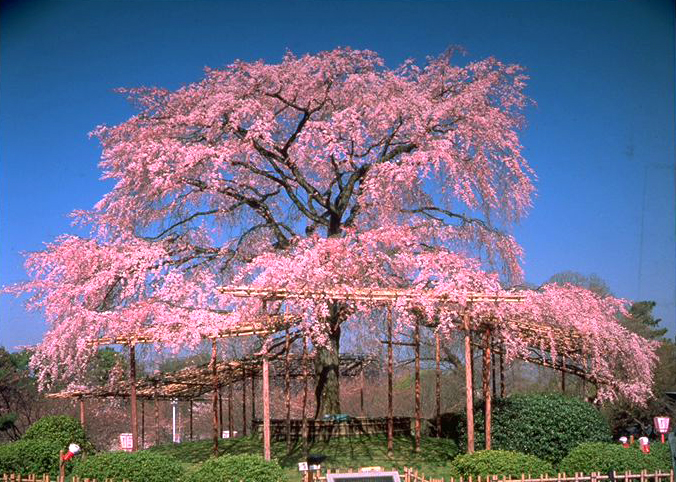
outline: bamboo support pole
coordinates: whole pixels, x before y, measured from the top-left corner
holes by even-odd
[[[561,390],[564,395],[566,392],[566,385],[565,370],[561,369]],[[565,356],[561,355],[561,364],[562,368],[564,368],[566,364]]]
[[[418,454],[420,451],[421,439],[421,396],[420,357],[420,328],[419,321],[416,319],[414,330],[415,360],[415,440],[414,451]]]
[[[471,338],[469,313],[463,313],[463,322],[465,334],[465,371],[466,393],[466,407],[467,429],[467,447],[468,453],[474,453],[474,424],[473,401],[473,386],[472,365],[471,361],[472,359]]]
[[[393,331],[392,308],[390,307],[388,311],[387,328],[388,354],[388,407],[387,430],[387,446],[388,456],[391,456],[393,452],[393,344],[392,346]]]
[[[132,445],[132,452],[138,451],[138,431],[137,408],[137,399],[136,386],[137,382],[136,377],[136,367],[135,344],[133,343],[129,345],[130,368],[130,399],[131,411]]]
[[[484,333],[483,361],[482,366],[482,385],[485,407],[485,425],[484,429],[485,433],[485,446],[486,450],[491,450],[491,426],[492,406],[490,381],[491,371],[491,334],[490,329],[486,329]]]
[[[212,343],[211,363],[211,367],[213,379],[213,395],[212,399],[213,421],[213,431],[212,435],[213,443],[213,452],[214,456],[218,456],[219,426],[219,383],[217,369],[217,345],[214,339]]]
[[[269,378],[269,362],[267,353],[263,353],[262,367],[263,377],[262,387],[263,403],[263,428],[264,450],[264,456],[265,460],[271,460],[270,433],[270,401]]]
[[[224,430],[224,421],[225,419],[223,413],[223,394],[222,387],[219,382],[218,389],[218,418],[219,422],[218,427],[218,437],[221,438]]]
[[[438,332],[435,335],[435,391],[436,413],[435,421],[436,423],[436,433],[437,437],[441,437],[441,363],[440,365],[441,355],[440,336]]]

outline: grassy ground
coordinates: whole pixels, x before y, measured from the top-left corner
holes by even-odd
[[[413,439],[409,437],[395,437],[392,457],[387,457],[387,444],[385,435],[376,436],[342,437],[311,444],[308,452],[312,454],[321,454],[327,457],[322,464],[323,468],[337,469],[356,468],[364,466],[379,466],[401,470],[404,466],[416,468],[428,475],[435,476],[447,475],[445,468],[447,464],[457,453],[457,448],[454,442],[448,439],[423,438],[420,453],[415,454]],[[189,468],[193,467],[212,456],[213,445],[211,439],[159,446],[147,450],[171,456],[185,464]],[[298,462],[304,461],[306,456],[301,443],[294,444],[288,452],[285,441],[273,442],[271,449],[273,458],[277,459],[281,466],[287,470],[291,480],[300,479],[297,469]],[[262,454],[262,440],[258,437],[251,436],[219,440],[219,453],[238,454],[248,453]]]

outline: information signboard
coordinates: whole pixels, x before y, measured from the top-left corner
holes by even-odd
[[[327,482],[400,482],[400,477],[398,472],[394,471],[368,471],[370,472],[350,473],[333,473],[327,474]]]
[[[133,438],[131,433],[121,433],[119,437],[121,450],[126,451],[132,451],[133,445]]]

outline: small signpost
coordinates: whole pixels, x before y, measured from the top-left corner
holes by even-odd
[[[666,417],[654,417],[654,427],[656,432],[660,434],[661,438],[661,443],[664,444],[665,442],[665,434],[669,433],[670,422],[670,418],[665,416]]]
[[[129,452],[131,452],[133,447],[133,438],[132,433],[121,433],[119,437],[120,441],[120,446],[121,450]]]

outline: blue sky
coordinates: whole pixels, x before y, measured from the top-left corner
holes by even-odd
[[[570,270],[601,276],[619,297],[657,300],[656,312],[676,335],[676,234],[674,150],[674,2],[639,0],[388,1],[298,1],[272,2],[99,0],[79,1],[4,1],[0,13],[0,285],[25,280],[21,252],[37,250],[60,234],[73,231],[67,214],[74,209],[88,209],[112,186],[99,180],[99,145],[87,135],[97,124],[122,122],[134,112],[113,88],[149,85],[176,88],[201,78],[204,66],[217,68],[238,59],[279,62],[287,48],[299,54],[346,46],[375,50],[392,68],[410,56],[421,61],[456,44],[468,50],[467,61],[490,56],[525,66],[531,78],[527,92],[538,103],[526,112],[528,124],[522,136],[526,156],[538,175],[538,194],[531,214],[514,232],[527,253],[524,267],[528,281],[539,284],[558,271]],[[9,348],[38,342],[45,328],[39,314],[26,313],[20,300],[0,295],[0,344]]]

